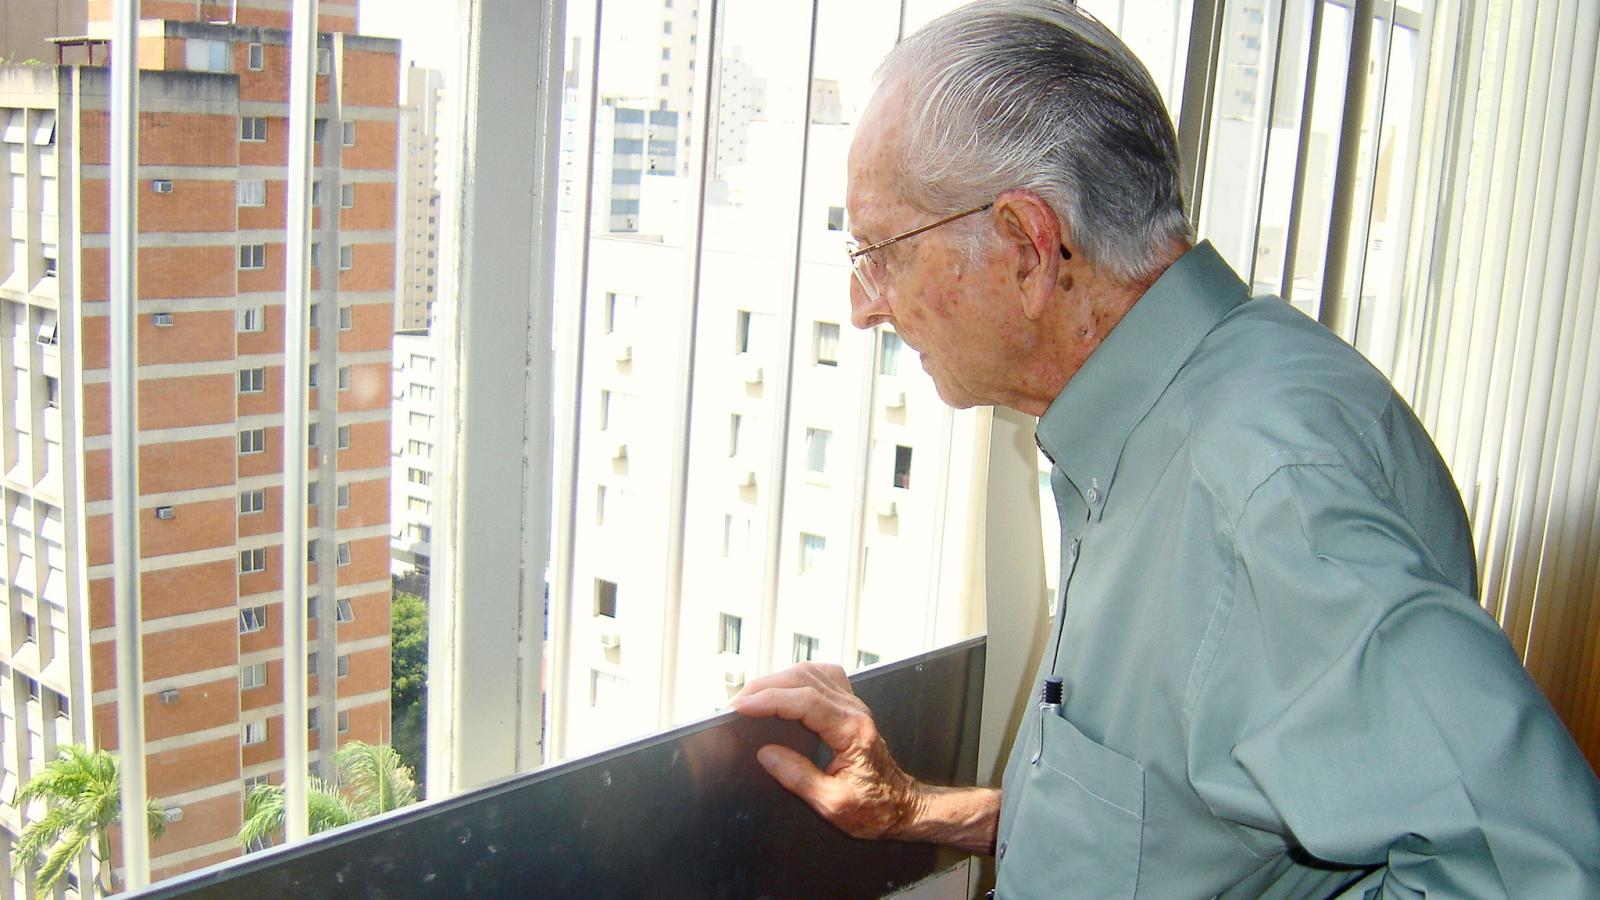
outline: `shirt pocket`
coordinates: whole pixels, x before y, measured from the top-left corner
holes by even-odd
[[[1045,896],[1100,897],[1134,897],[1136,890],[1142,840],[1144,801],[1144,769],[1139,763],[1089,739],[1061,715],[1036,713],[1036,728],[1025,731],[1026,739],[1039,741],[1037,728],[1043,729],[1043,750],[1039,762],[1023,764],[1020,785],[1005,785],[1006,792],[1019,789],[1018,806],[998,865],[996,895],[1007,899]]]

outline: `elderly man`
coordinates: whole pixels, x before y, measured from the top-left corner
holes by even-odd
[[[1473,551],[1459,496],[1429,437],[1385,379],[1347,345],[1276,298],[1248,299],[1247,288],[1207,243],[1193,246],[1181,202],[1175,134],[1148,73],[1107,29],[1064,2],[1014,0],[970,5],[934,22],[893,51],[850,154],[848,204],[854,235],[853,323],[863,328],[892,323],[950,405],[1001,404],[1039,417],[1037,441],[1050,460],[1062,535],[1059,605],[1038,678],[1063,677],[1065,703],[1027,716],[998,790],[924,785],[899,769],[838,667],[805,665],[751,682],[734,702],[743,714],[800,719],[836,752],[826,772],[782,746],[759,751],[765,769],[841,829],[858,837],[929,841],[997,855],[999,896],[1600,896],[1600,787],[1493,621],[1477,606]]]

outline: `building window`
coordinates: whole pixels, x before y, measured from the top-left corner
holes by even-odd
[[[319,446],[320,429],[318,423],[312,423],[308,425],[307,433],[308,437],[308,447],[315,448]]]
[[[350,654],[340,654],[336,660],[336,665],[337,677],[341,678],[348,677],[350,673]]]
[[[238,309],[238,332],[260,332],[264,330],[264,307],[258,306],[249,306]]]
[[[231,71],[230,42],[223,40],[210,40],[190,37],[184,41],[186,68],[192,71],[199,71],[223,73]]]
[[[608,292],[606,296],[605,319],[605,334],[627,333],[630,331],[638,303],[636,296]]]
[[[312,184],[311,197],[311,202],[313,206],[320,206],[323,195],[323,183],[319,180],[314,180]]]
[[[247,244],[239,246],[239,269],[244,270],[259,270],[265,268],[265,244]]]
[[[260,489],[242,491],[239,496],[239,514],[253,514],[263,512],[265,491]]]
[[[899,358],[901,349],[903,345],[902,339],[895,332],[885,330],[881,332],[881,352],[879,368],[880,374],[887,376],[896,376],[899,372]]]
[[[912,448],[902,445],[895,446],[894,475],[893,483],[896,488],[909,488],[910,484],[912,453]]]
[[[60,382],[58,378],[46,375],[44,378],[44,383],[45,403],[47,408],[59,409],[60,405]]]
[[[340,270],[348,270],[353,268],[353,261],[354,247],[350,244],[345,244],[340,246],[340,253],[339,266]],[[341,321],[341,328],[347,327]],[[350,307],[344,307],[346,310]]]
[[[814,364],[821,366],[831,366],[836,367],[838,363],[838,347],[840,335],[840,327],[837,323],[823,322],[816,322],[814,329]]]
[[[349,542],[341,542],[336,545],[336,565],[342,567],[347,566],[351,564],[351,546]]]
[[[307,654],[307,675],[314,676],[318,674],[320,657],[318,651],[312,651]],[[308,598],[308,610],[314,610],[314,605],[310,602],[312,598]],[[315,618],[314,615],[307,618]]]
[[[318,553],[319,541],[316,539],[307,540],[307,546],[306,559],[307,563],[316,563],[318,558]]]
[[[740,413],[731,414],[729,438],[729,448],[728,453],[729,457],[739,457],[741,445],[743,417]]]
[[[23,613],[22,616],[24,637],[27,642],[37,642],[37,618],[31,614]],[[37,683],[30,680],[30,691],[34,699],[37,699]]]
[[[618,588],[617,583],[601,579],[596,579],[595,587],[594,615],[615,619],[617,612]]]
[[[236,182],[237,188],[237,205],[241,207],[261,207],[266,205],[267,194],[265,181],[260,179],[242,179]]]
[[[239,434],[239,453],[244,454],[260,453],[264,451],[264,428],[240,430]]]
[[[350,600],[346,598],[336,599],[336,623],[348,623],[354,621],[354,616],[353,607]]]
[[[320,242],[312,242],[309,249],[309,258],[310,266],[315,269],[320,268],[320,250],[321,246]]]
[[[433,449],[432,444],[427,442],[412,439],[407,442],[407,453],[413,456],[426,457],[430,457]]]
[[[425,470],[413,467],[408,467],[408,482],[426,486],[431,485],[431,481],[432,473]]]
[[[240,686],[241,690],[265,686],[267,682],[267,666],[265,662],[240,667]]]
[[[319,366],[315,363],[311,363],[308,368],[308,387],[314,388],[318,386]]]
[[[320,307],[320,303],[310,303],[308,313],[308,321],[310,329],[315,330],[319,328]]]
[[[241,118],[240,136],[242,141],[253,142],[263,142],[267,140],[268,131],[267,118],[259,116],[246,116]]]
[[[247,66],[250,71],[262,71],[264,68],[264,46],[260,43],[249,43],[247,51]]]
[[[307,727],[308,731],[318,731],[320,728],[320,707],[313,707],[308,709],[307,714]]]
[[[316,75],[327,75],[331,72],[333,60],[333,54],[331,48],[318,48],[316,52]]]
[[[731,614],[721,613],[720,618],[720,629],[718,651],[722,653],[737,654],[741,652],[742,639],[742,618]]]
[[[747,310],[737,310],[736,317],[735,351],[738,355],[750,352],[752,343],[753,314]]]
[[[407,507],[410,511],[421,513],[425,515],[431,513],[431,501],[420,497],[412,496],[407,498]]]
[[[424,431],[431,431],[433,417],[426,413],[416,412],[409,412],[408,419],[409,426],[414,429],[418,429]]]
[[[266,548],[257,548],[239,552],[239,570],[241,574],[257,573],[266,570]]]
[[[260,393],[265,391],[265,375],[264,368],[257,367],[238,371],[238,389],[240,393]]]
[[[355,185],[347,183],[340,186],[340,207],[346,209],[352,208],[355,204]]]
[[[597,425],[599,431],[607,431],[610,427],[612,400],[612,391],[601,389],[599,403],[599,413]]]
[[[800,574],[807,574],[813,572],[820,565],[826,549],[826,539],[820,535],[802,532],[801,536]]]
[[[242,743],[246,745],[260,744],[267,740],[268,731],[266,719],[242,723]]]
[[[827,455],[831,434],[829,430],[808,428],[806,432],[807,452],[807,472],[814,474],[825,474],[827,467]]]
[[[315,118],[313,124],[313,140],[315,144],[322,144],[325,138],[327,129],[327,120],[322,118]]]
[[[337,427],[337,449],[342,450],[350,449],[351,443],[351,426],[347,425]]]
[[[342,331],[353,329],[353,308],[349,305],[341,305],[338,312],[339,319],[338,328]],[[343,257],[344,247],[341,247],[341,258]],[[341,267],[348,268],[341,263]]]
[[[816,658],[820,643],[818,638],[795,632],[793,642],[793,662],[797,663],[805,661],[810,661]]]
[[[338,390],[345,391],[350,389],[352,366],[342,366],[337,369]]]
[[[877,664],[880,660],[879,654],[863,650],[857,651],[857,668],[865,668]]]
[[[356,121],[341,121],[341,140],[342,146],[349,147],[354,146],[356,139]]]
[[[348,508],[350,505],[350,484],[339,484],[336,488],[336,504],[337,508]]]
[[[350,729],[350,710],[342,710],[337,713],[337,729],[339,733],[347,733]]]
[[[845,230],[845,209],[841,206],[829,206],[827,209],[827,230],[836,232]]]

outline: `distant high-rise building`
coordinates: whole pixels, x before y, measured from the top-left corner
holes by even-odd
[[[432,486],[436,463],[435,425],[438,408],[437,393],[436,354],[428,331],[397,332],[394,337],[393,390],[393,445],[391,449],[391,567],[393,576],[428,575],[431,569],[432,550],[433,504]]]
[[[401,115],[401,128],[405,143],[399,224],[400,245],[398,259],[396,331],[410,331],[428,328],[433,318],[434,305],[437,300],[440,198],[438,182],[438,117],[443,95],[443,73],[411,65],[405,73],[405,91]]]
[[[346,739],[389,739],[389,459],[391,344],[393,331],[398,42],[357,35],[355,2],[321,3],[313,191],[310,504],[307,533],[311,719],[283,721],[283,633],[282,600],[284,317],[289,58],[287,5],[273,0],[223,2],[146,4],[145,11],[184,16],[140,23],[139,268],[139,527],[148,788],[167,808],[167,834],[152,844],[152,876],[161,878],[234,857],[248,785],[282,780],[285,739],[310,734],[312,767],[331,775],[331,752]],[[111,547],[109,308],[109,80],[106,68],[53,64],[0,69],[0,333],[0,507],[4,515],[0,631],[0,862],[0,898],[33,894],[34,866],[8,864],[19,830],[44,810],[4,805],[68,741],[117,750]],[[110,4],[95,1],[88,11],[98,64],[107,59]],[[86,857],[73,871],[75,884],[94,873]]]

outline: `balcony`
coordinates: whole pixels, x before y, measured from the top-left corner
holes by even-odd
[[[880,897],[923,883],[963,866],[964,855],[924,845],[854,840],[833,829],[773,781],[755,762],[756,749],[767,743],[783,743],[825,764],[827,749],[797,722],[750,720],[724,713],[585,758],[555,765],[173,879],[129,896],[154,898],[321,897],[521,897]],[[942,783],[972,783],[975,778],[985,662],[985,638],[978,637],[861,674],[852,679],[857,692],[875,711],[882,732],[902,766],[922,779]],[[966,897],[966,876],[956,871],[948,894]]]

